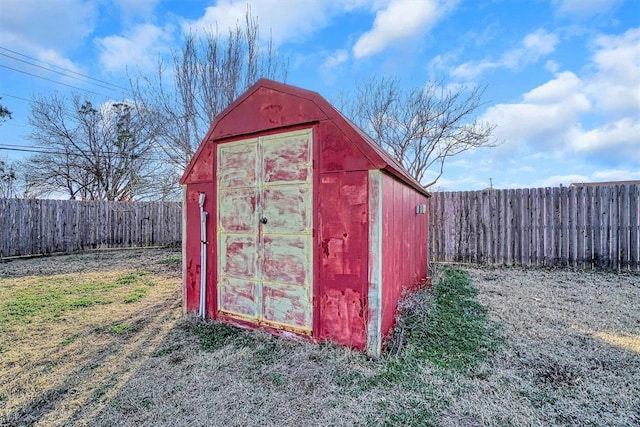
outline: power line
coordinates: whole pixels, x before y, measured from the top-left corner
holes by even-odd
[[[63,72],[55,70],[36,64],[32,63],[28,61],[13,57],[9,55],[0,52],[0,55],[32,66],[35,67],[64,76],[65,77],[78,80],[82,82],[92,84],[105,89],[110,90],[116,90],[117,87],[110,87],[105,85],[92,82],[85,79],[81,79],[78,77],[72,76]]]
[[[100,93],[86,89],[64,83],[51,79],[31,73],[4,65],[0,64],[0,67],[6,68],[14,71],[28,75],[45,80],[72,88],[90,93],[101,96],[106,98],[110,98],[110,96]]]
[[[28,102],[32,102],[31,101],[30,99],[17,96],[8,94],[7,93],[3,93],[0,95],[16,99],[21,100]]]
[[[0,144],[0,150],[10,151],[25,152],[40,154],[52,154],[69,156],[80,157],[87,157],[87,155],[82,153],[71,151],[67,152],[43,149],[43,148],[32,147],[15,144],[8,144]],[[147,157],[144,155],[127,155],[111,152],[105,152],[102,154],[91,154],[91,157],[102,158],[112,158],[114,157],[124,159],[146,160],[157,161],[166,161],[167,159],[152,157]]]
[[[6,51],[44,64],[54,68],[57,68],[66,72],[73,74],[108,85],[126,91],[127,89],[109,82],[102,80],[71,70],[65,68],[54,64],[48,63],[39,59],[32,57],[10,49],[0,46],[0,50]],[[3,54],[5,56],[9,56],[4,54]]]
[[[9,122],[5,123],[1,126],[15,127],[30,128],[30,126],[18,124],[16,123]]]

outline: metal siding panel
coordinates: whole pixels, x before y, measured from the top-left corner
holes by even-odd
[[[217,139],[237,135],[247,134],[326,119],[326,115],[314,102],[290,93],[285,93],[265,87],[260,87],[223,116],[219,116],[210,136]]]
[[[201,152],[198,158],[189,171],[188,175],[184,178],[183,183],[188,184],[202,183],[205,182],[211,183],[214,179],[214,158],[215,146],[212,141],[202,141],[203,148],[199,151]]]
[[[368,248],[367,244],[368,222],[368,211],[367,206],[368,196],[367,171],[320,174],[319,195],[320,272],[319,304],[320,308],[320,338],[361,349],[366,345],[366,324],[364,310],[366,305]]]
[[[322,121],[319,126],[322,133],[322,137],[319,143],[321,147],[320,152],[320,172],[344,171],[361,170],[367,170],[373,167],[371,163],[358,148],[342,131],[333,121]]]
[[[394,324],[397,306],[404,289],[415,289],[415,285],[427,277],[426,263],[427,251],[426,231],[427,225],[427,215],[415,214],[416,204],[427,203],[428,199],[418,193],[408,186],[388,175],[382,174],[382,180],[382,288],[382,317],[381,330],[383,336],[387,334]]]
[[[184,305],[187,312],[197,311],[199,305],[201,272],[200,255],[200,248],[201,240],[200,229],[199,194],[203,192],[206,196],[204,209],[210,213],[215,212],[215,205],[212,194],[214,189],[211,183],[202,183],[198,184],[187,184],[185,197],[186,237],[185,249],[187,262],[183,267],[184,275]],[[209,291],[211,283],[215,283],[215,252],[208,246],[208,256],[211,260],[207,267],[207,288]],[[212,243],[215,230],[215,225],[210,216],[207,226],[208,241]],[[215,302],[208,297],[207,304],[211,304]]]
[[[382,319],[381,328],[383,336],[388,331],[393,321],[393,312],[395,308],[391,302],[392,296],[390,292],[395,285],[397,278],[396,271],[394,267],[397,264],[395,243],[397,243],[396,228],[396,224],[394,220],[394,191],[393,180],[384,174],[382,177],[383,195],[382,208],[383,212],[382,249],[383,256],[382,287]]]
[[[187,264],[191,255],[188,251],[187,241],[188,239],[187,214],[187,186],[185,183],[182,187],[181,225],[181,232],[182,240],[181,244],[182,260],[182,306],[183,314],[188,312],[187,303],[188,296],[187,295],[188,286],[187,273]]]

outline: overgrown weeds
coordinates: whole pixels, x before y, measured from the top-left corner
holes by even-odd
[[[445,271],[431,291],[424,289],[405,297],[399,307],[399,314],[392,338],[388,345],[387,358],[392,362],[408,367],[427,361],[438,367],[449,368],[459,372],[470,372],[499,348],[502,341],[498,333],[498,325],[487,318],[487,309],[476,300],[478,292],[472,285],[468,275],[464,270],[451,269]]]

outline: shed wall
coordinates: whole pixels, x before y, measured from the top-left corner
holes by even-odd
[[[367,179],[368,171],[321,173],[319,188],[319,247],[317,253],[320,258],[320,268],[318,292],[320,306],[319,339],[328,340],[362,349],[366,342],[366,321],[364,310],[366,306],[368,240]]]
[[[428,213],[416,214],[416,205],[429,203],[427,197],[419,193],[410,187],[388,175],[382,174],[382,191],[383,195],[382,210],[382,320],[381,331],[383,336],[387,334],[393,325],[398,302],[404,289],[415,289],[418,283],[427,278],[427,237]]]
[[[347,171],[364,171],[374,167],[367,157],[357,148],[334,122],[327,120],[323,120],[319,125],[320,172]]]
[[[202,193],[206,194],[204,208],[209,214],[207,225],[207,287],[206,304],[208,317],[216,318],[216,290],[215,292],[217,258],[215,220],[216,198],[215,200],[214,185],[211,181],[206,183],[190,184],[186,185],[184,205],[186,222],[188,225],[185,229],[185,238],[186,261],[183,267],[184,306],[187,312],[198,311],[200,295],[201,265],[201,260],[200,256],[201,248],[200,221],[199,194]]]

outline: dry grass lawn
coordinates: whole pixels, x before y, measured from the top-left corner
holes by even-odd
[[[0,425],[65,425],[86,424],[150,355],[167,334],[181,314],[179,287],[180,270],[176,262],[180,252],[162,250],[128,250],[96,252],[40,258],[21,259],[0,263],[0,384]]]
[[[477,300],[488,308],[488,319],[498,324],[503,343],[483,362],[469,369],[442,368],[426,361],[407,368],[402,357],[389,355],[377,362],[349,349],[274,338],[269,335],[202,322],[191,316],[181,316],[179,252],[155,249],[101,252],[16,260],[0,265],[0,425],[152,425],[156,426],[233,425],[446,425],[457,426],[494,425],[640,425],[640,275],[541,269],[464,267],[478,292]],[[428,313],[434,298],[424,291],[411,304]]]

